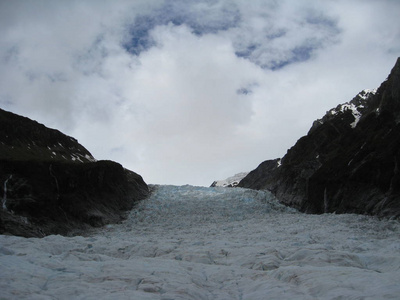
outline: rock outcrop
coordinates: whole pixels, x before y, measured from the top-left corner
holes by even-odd
[[[34,236],[38,237],[50,234],[72,234],[77,231],[92,226],[98,226],[122,220],[127,210],[131,209],[135,203],[148,195],[149,189],[140,175],[123,168],[120,164],[110,161],[96,161],[87,149],[80,145],[77,140],[29,119],[0,109],[0,197],[1,201],[0,216],[0,233],[17,235],[29,237]]]
[[[400,218],[400,175],[399,171],[400,155],[400,57],[386,81],[375,91],[364,90],[348,103],[342,104],[331,110],[320,120],[315,121],[307,135],[301,138],[297,142],[282,159],[265,161],[240,182],[238,186],[257,189],[267,189],[273,192],[281,202],[308,213],[354,213],[367,214]]]

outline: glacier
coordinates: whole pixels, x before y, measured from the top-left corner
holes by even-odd
[[[88,231],[69,237],[53,235],[42,238],[28,238],[0,235],[0,299],[158,299],[162,300],[183,299],[398,299],[400,294],[400,226],[398,220],[380,219],[368,216],[349,214],[338,215],[334,214],[308,215],[284,206],[269,192],[237,188],[151,185],[152,194],[135,207],[124,222]]]

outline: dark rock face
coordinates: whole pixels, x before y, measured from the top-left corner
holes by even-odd
[[[94,162],[95,160],[88,150],[78,143],[74,138],[67,136],[56,130],[48,128],[43,125],[24,117],[0,109],[0,159],[5,160],[36,161],[51,161],[82,162]]]
[[[150,191],[140,175],[123,168],[120,164],[110,161],[96,161],[90,153],[74,139],[29,119],[4,111],[0,110],[0,197],[1,201],[0,216],[0,233],[27,236],[42,236],[50,234],[70,234],[74,231],[92,226],[98,226],[122,220],[127,210],[131,209],[136,202],[146,197]]]
[[[400,57],[386,81],[382,83],[376,92],[364,91],[359,94],[350,102],[339,106],[329,111],[322,119],[315,121],[307,136],[300,138],[281,160],[267,161],[263,163],[240,182],[238,186],[259,189],[269,189],[284,203],[297,208],[302,211],[312,213],[322,213],[327,212],[367,214],[400,218],[400,176],[399,172],[400,152]]]

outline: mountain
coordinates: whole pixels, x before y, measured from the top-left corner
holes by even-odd
[[[399,172],[400,152],[400,57],[396,63],[390,74],[377,90],[364,90],[349,102],[328,111],[322,119],[315,121],[307,135],[299,139],[283,158],[265,161],[243,179],[238,186],[256,189],[266,189],[272,191],[281,202],[307,213],[355,213],[400,218],[400,176]]]
[[[42,236],[50,234],[69,234],[76,230],[85,228],[89,226],[97,226],[112,222],[118,222],[123,218],[126,211],[132,208],[135,203],[148,195],[149,191],[147,186],[140,175],[123,168],[120,164],[110,161],[96,161],[89,151],[78,143],[76,139],[24,117],[0,109],[0,197],[1,201],[0,218],[0,233],[27,236]]]
[[[218,180],[213,182],[210,187],[236,187],[241,180],[246,176],[247,176],[248,172],[242,172],[223,180]]]

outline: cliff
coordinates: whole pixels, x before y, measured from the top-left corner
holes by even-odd
[[[400,57],[387,78],[376,91],[364,90],[349,102],[330,110],[322,119],[315,121],[307,135],[301,138],[297,142],[282,159],[265,161],[240,182],[238,186],[257,189],[267,189],[273,192],[281,202],[305,212],[312,213],[323,213],[327,212],[368,214],[381,216],[400,217],[400,178],[399,173],[400,147]]]
[[[133,207],[136,202],[146,197],[150,191],[140,175],[123,168],[120,164],[110,161],[96,161],[89,151],[79,144],[77,140],[29,119],[0,109],[0,198],[2,203],[0,211],[0,234],[7,234],[41,237],[50,234],[72,234],[78,230],[120,221],[124,218],[125,212]]]

